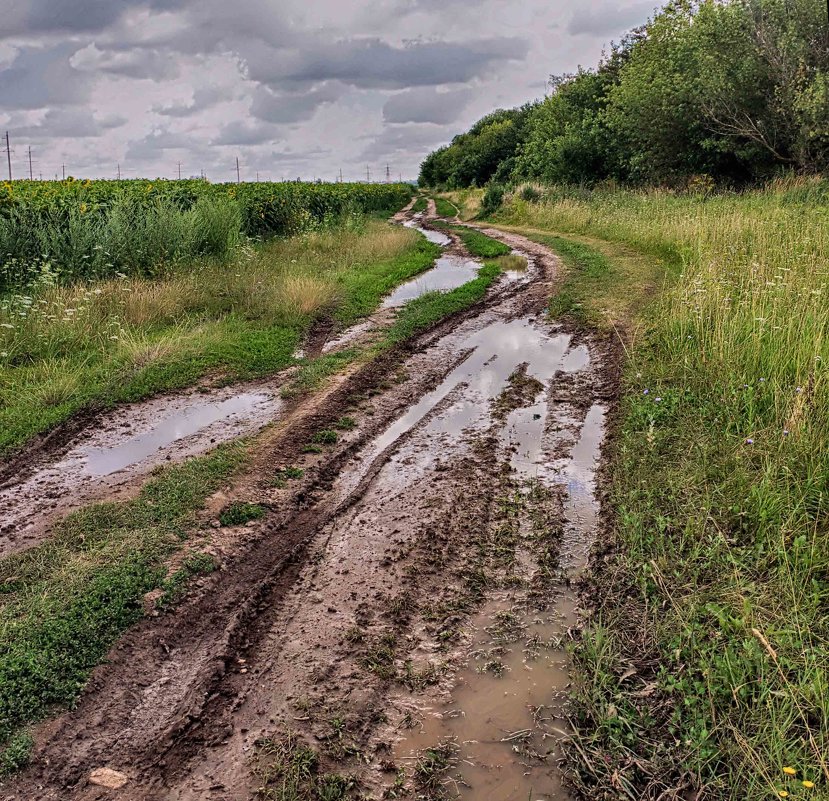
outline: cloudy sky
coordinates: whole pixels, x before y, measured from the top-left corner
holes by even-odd
[[[346,180],[382,179],[388,163],[393,177],[414,178],[426,153],[496,107],[510,107],[543,95],[548,75],[595,64],[605,44],[647,19],[659,0],[371,0],[0,0],[0,130],[11,132],[13,177],[28,176],[27,148],[32,147],[35,177],[53,178],[65,163],[66,174],[78,177],[114,177],[119,163],[123,177],[173,177],[204,173],[213,181],[235,180],[235,160],[238,156],[243,180],[294,178],[334,180],[341,168]]]

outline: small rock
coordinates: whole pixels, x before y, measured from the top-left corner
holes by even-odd
[[[128,779],[126,775],[113,769],[106,767],[102,767],[94,770],[90,773],[89,780],[90,784],[113,789],[119,789],[127,783]]]

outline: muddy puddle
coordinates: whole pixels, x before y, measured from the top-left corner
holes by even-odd
[[[98,424],[73,442],[62,458],[36,471],[24,480],[0,489],[0,558],[37,543],[44,535],[52,519],[97,497],[108,496],[148,472],[157,465],[192,457],[210,450],[220,443],[257,431],[275,417],[282,403],[274,390],[259,385],[243,392],[231,387],[204,393],[196,391],[153,399],[143,403],[119,408],[105,415]]]
[[[446,255],[437,259],[435,266],[413,279],[399,286],[383,300],[384,308],[400,306],[427,293],[436,291],[443,292],[456,288],[474,279],[477,275],[482,265],[473,260],[453,255]]]
[[[443,382],[397,421],[375,443],[374,454],[380,453],[411,428],[441,444],[429,462],[451,451],[453,445],[485,433],[496,435],[502,456],[509,461],[521,494],[528,496],[539,486],[563,493],[564,519],[558,572],[554,580],[547,579],[541,605],[529,592],[543,572],[530,547],[523,548],[509,582],[494,592],[468,626],[465,645],[458,659],[459,669],[430,703],[417,696],[402,696],[399,704],[413,722],[394,747],[394,762],[412,768],[437,749],[450,764],[441,783],[449,796],[468,800],[569,799],[557,768],[560,741],[567,731],[567,701],[570,678],[565,642],[569,629],[577,624],[577,596],[569,584],[585,564],[596,526],[595,474],[604,428],[604,408],[595,404],[584,410],[557,396],[556,385],[590,369],[590,352],[584,344],[573,344],[570,335],[529,318],[495,322],[458,340],[455,346],[468,353]],[[410,445],[393,454],[385,471],[389,486],[401,486],[401,475],[411,476],[412,462],[424,464],[423,454],[413,461]]]
[[[422,227],[419,223],[423,215],[416,215],[413,219],[406,222],[404,226],[417,230],[431,242],[442,247],[445,247],[451,244],[452,240],[447,234],[433,229]]]

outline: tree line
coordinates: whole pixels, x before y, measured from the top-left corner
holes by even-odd
[[[582,184],[611,180],[627,183],[681,185],[696,182],[737,185],[761,181],[787,170],[818,174],[829,169],[829,25],[826,0],[671,0],[648,22],[609,47],[597,67],[551,78],[552,93],[545,99],[487,115],[449,145],[431,152],[421,165],[420,184],[453,188],[529,180]]]

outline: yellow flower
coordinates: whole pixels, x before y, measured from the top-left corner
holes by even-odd
[[[815,787],[815,786],[814,782],[807,780],[805,780],[801,782],[802,786],[808,789],[811,789]]]
[[[778,794],[782,798],[786,798],[790,795],[789,794],[788,792],[784,790],[780,790]]]
[[[795,776],[797,771],[793,768],[788,766],[783,768],[783,771],[786,775],[791,776]]]

